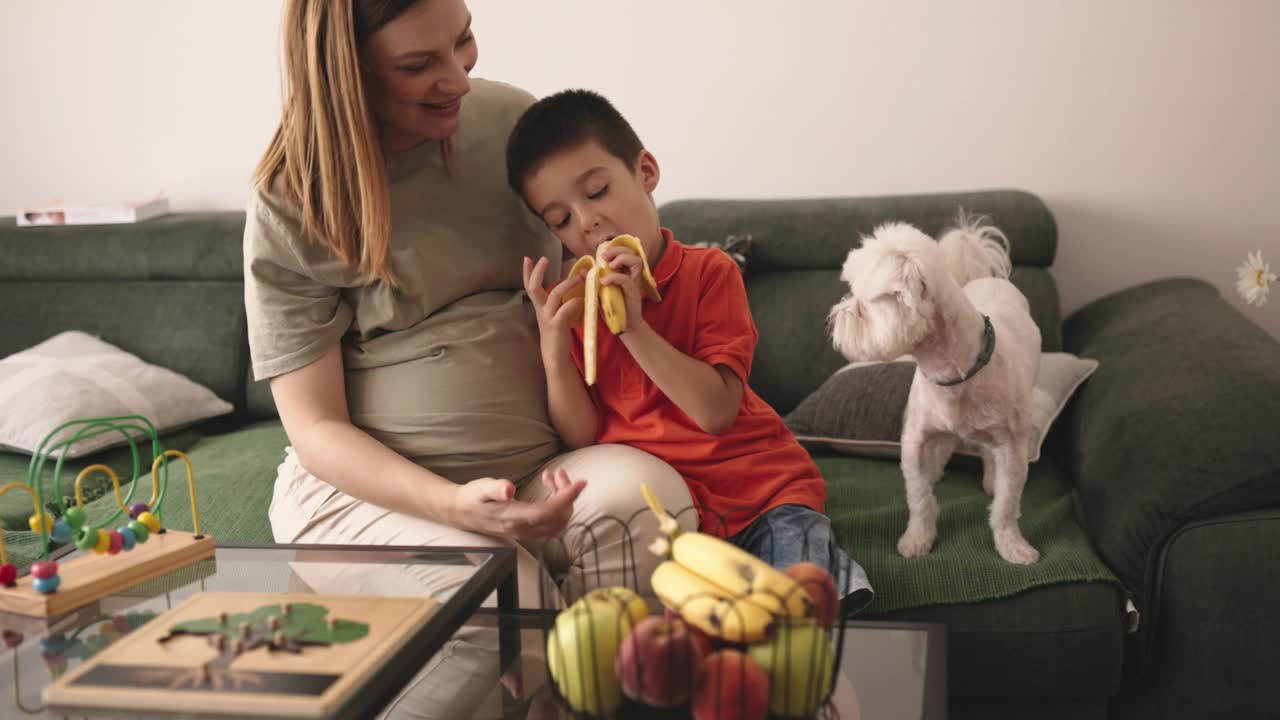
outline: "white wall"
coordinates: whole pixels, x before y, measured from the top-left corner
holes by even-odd
[[[643,2],[470,0],[482,53],[476,75],[512,81],[539,95],[575,85],[603,91],[626,113],[663,165],[659,202],[686,197],[775,197],[900,193],[1002,187],[1030,189],[1046,199],[1059,221],[1061,242],[1055,270],[1067,309],[1133,283],[1177,273],[1205,277],[1243,308],[1234,289],[1234,268],[1252,248],[1280,267],[1280,3],[1269,0],[1036,0],[861,2],[802,0],[650,0]],[[246,178],[278,120],[278,0],[64,0],[0,4],[0,215],[49,198],[117,198],[167,189],[179,209],[240,207],[246,195]],[[1280,298],[1248,315],[1280,337]]]

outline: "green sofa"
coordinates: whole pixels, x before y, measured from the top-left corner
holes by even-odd
[[[900,218],[936,234],[960,207],[989,215],[1012,241],[1016,283],[1030,299],[1046,351],[1070,351],[1102,363],[1055,424],[1040,461],[1032,466],[1023,508],[1023,528],[1045,557],[1030,569],[1006,565],[989,545],[984,496],[973,468],[953,467],[937,488],[942,508],[939,542],[931,556],[908,562],[892,551],[907,516],[896,463],[811,449],[829,481],[829,513],[842,544],[865,565],[879,593],[868,616],[947,624],[949,704],[952,718],[1264,717],[1280,709],[1280,689],[1270,677],[1280,665],[1280,624],[1270,610],[1280,605],[1280,448],[1274,428],[1280,416],[1280,344],[1234,309],[1207,282],[1174,278],[1120,291],[1062,318],[1051,268],[1057,244],[1055,220],[1041,199],[1021,191],[993,191],[961,194],[763,201],[676,201],[661,208],[663,221],[685,242],[721,242],[731,235],[753,237],[745,278],[760,338],[750,384],[783,415],[843,364],[825,336],[825,312],[845,292],[837,274],[847,251],[879,222]],[[26,229],[0,219],[0,357],[21,350],[64,330],[79,329],[190,377],[236,405],[235,414],[164,435],[165,445],[186,451],[196,466],[202,524],[207,532],[227,542],[270,542],[266,505],[286,441],[266,386],[250,378],[242,293],[242,212],[176,214],[136,225]],[[31,505],[0,497],[0,517],[15,557],[30,558],[34,547],[25,524]],[[177,528],[189,523],[185,486],[173,483],[165,520]],[[0,481],[24,479],[28,458],[0,452]],[[128,453],[116,448],[77,463],[104,462],[128,471]],[[1142,614],[1126,612],[1128,599]]]

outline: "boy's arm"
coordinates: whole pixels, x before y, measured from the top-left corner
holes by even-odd
[[[523,280],[526,293],[534,306],[540,335],[540,350],[547,381],[549,419],[564,442],[572,449],[577,449],[594,443],[597,428],[596,411],[572,359],[572,323],[574,318],[581,317],[583,301],[580,297],[564,301],[565,294],[582,283],[582,278],[570,276],[547,291],[543,286],[546,271],[551,265],[550,258],[542,257],[535,262],[525,256],[522,265]]]
[[[583,380],[568,353],[542,353],[547,380],[549,417],[553,426],[570,449],[577,449],[594,444],[598,427],[596,411]]]
[[[667,396],[701,428],[710,434],[720,434],[729,429],[737,418],[744,391],[743,383],[735,372],[722,364],[712,365],[689,356],[672,346],[646,323],[641,322],[630,328],[619,337],[641,368]]]

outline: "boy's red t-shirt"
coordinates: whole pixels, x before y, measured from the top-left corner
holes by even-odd
[[[656,268],[651,268],[662,297],[661,303],[643,302],[643,318],[660,336],[684,354],[712,365],[725,365],[742,379],[744,391],[737,420],[721,435],[708,434],[670,400],[643,371],[622,342],[598,320],[597,381],[589,390],[598,415],[597,442],[626,444],[648,452],[670,464],[686,479],[704,531],[727,538],[745,529],[766,510],[784,504],[800,504],[822,513],[826,496],[825,482],[816,466],[772,408],[753,392],[747,383],[758,335],[750,311],[740,268],[721,249],[684,246],[665,228],[661,229],[667,245]],[[583,372],[582,327],[574,329],[573,359]]]

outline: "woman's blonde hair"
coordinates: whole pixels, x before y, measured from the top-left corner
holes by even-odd
[[[368,281],[380,280],[396,285],[390,262],[390,196],[383,155],[363,84],[359,48],[364,40],[419,0],[287,0],[283,23],[284,106],[280,125],[253,175],[254,184],[264,190],[273,189],[277,178],[285,198],[300,209],[304,235],[332,249],[346,266],[358,268]]]

